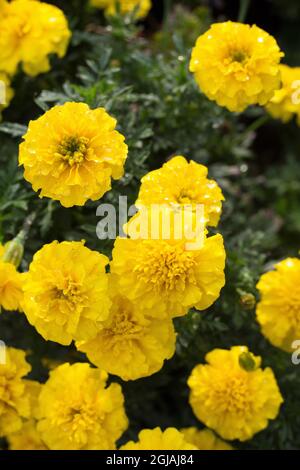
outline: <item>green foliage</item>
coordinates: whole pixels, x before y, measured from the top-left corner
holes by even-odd
[[[287,125],[271,122],[256,130],[252,123],[264,115],[264,111],[255,109],[242,115],[232,114],[210,102],[200,92],[188,70],[190,51],[194,39],[206,26],[212,12],[203,7],[194,14],[179,5],[166,29],[146,38],[141,27],[116,16],[109,25],[101,13],[88,8],[87,2],[74,0],[67,2],[51,2],[61,6],[69,14],[74,33],[69,53],[63,61],[54,60],[52,72],[33,79],[20,74],[14,81],[16,95],[0,126],[0,238],[6,241],[18,233],[28,216],[35,216],[26,245],[22,270],[26,270],[35,251],[51,240],[86,240],[87,246],[111,255],[111,242],[99,241],[96,236],[96,209],[99,204],[90,202],[82,208],[63,209],[58,202],[38,198],[22,177],[22,170],[17,165],[18,145],[28,122],[55,104],[71,101],[82,101],[93,107],[104,106],[118,121],[119,130],[126,136],[129,152],[125,175],[101,201],[117,203],[119,195],[127,195],[131,204],[135,201],[139,188],[139,179],[150,170],[160,167],[171,155],[181,154],[209,166],[209,175],[216,179],[222,187],[226,200],[219,230],[224,236],[227,254],[226,285],[214,306],[202,313],[193,310],[184,318],[176,319],[177,353],[160,372],[149,378],[123,384],[130,427],[123,440],[134,436],[142,427],[201,425],[194,417],[188,403],[187,377],[194,365],[204,360],[205,354],[213,348],[244,344],[263,358],[263,365],[273,367],[285,400],[279,416],[268,428],[244,444],[234,443],[235,447],[251,449],[285,449],[300,448],[298,409],[300,405],[300,369],[292,365],[290,356],[271,346],[260,333],[255,317],[256,284],[260,275],[280,258],[297,254],[299,247],[300,215],[300,189],[299,130],[294,123]],[[34,367],[32,377],[43,381],[48,375],[42,361],[45,357],[61,361],[84,360],[73,346],[66,348],[42,340],[21,314],[2,313],[0,317],[0,337],[9,344],[28,350]],[[297,2],[291,0],[286,15],[298,6]]]

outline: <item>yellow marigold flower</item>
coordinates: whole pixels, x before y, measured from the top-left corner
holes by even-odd
[[[108,297],[108,281],[104,266],[109,262],[107,257],[84,246],[82,242],[65,242],[59,243],[55,241],[46,245],[35,254],[24,283],[24,297],[22,305],[25,314],[28,320],[46,340],[55,341],[64,345],[70,344],[73,339],[80,340],[88,339],[96,335],[99,327],[108,317],[110,305]]]
[[[18,272],[13,264],[6,262],[0,261],[0,306],[7,310],[20,310],[23,297],[23,278],[24,280],[23,274]]]
[[[257,285],[261,298],[256,310],[257,319],[262,329],[262,332],[272,344],[288,352],[293,351],[292,342],[300,338],[300,260],[297,258],[288,258],[275,265],[275,270],[266,273],[262,275]]]
[[[7,74],[0,72],[0,113],[6,108],[8,107],[14,95],[14,92],[10,85],[10,80]]]
[[[220,234],[204,239],[203,245],[189,249],[185,238],[177,239],[170,237],[170,239],[116,238],[113,252],[113,259],[111,263],[111,272],[117,275],[120,291],[124,295],[141,309],[160,318],[165,315],[172,317],[185,315],[190,307],[194,307],[200,310],[206,309],[219,297],[221,289],[225,282],[224,272],[225,258],[225,253],[222,236]]]
[[[197,418],[207,426],[215,431],[224,439],[232,440],[237,439],[244,441],[251,438],[256,433],[266,428],[270,419],[275,419],[278,414],[280,406],[283,400],[273,373],[270,368],[260,369],[261,358],[255,356],[249,352],[247,347],[237,345],[229,350],[215,349],[206,355],[207,365],[197,365],[193,370],[188,380],[188,384],[191,390],[190,395],[190,403]]]
[[[63,206],[84,205],[88,199],[97,200],[111,188],[111,178],[118,179],[122,177],[124,171],[123,166],[127,156],[127,146],[124,142],[124,137],[115,129],[116,121],[102,108],[91,110],[86,104],[69,102],[61,106],[55,106],[38,119],[30,122],[28,130],[20,147],[19,159],[20,165],[24,165],[24,178],[32,184],[34,191],[41,190],[40,197],[47,197],[60,201]]]
[[[5,350],[5,362],[0,364],[0,437],[18,431],[22,425],[22,418],[27,418],[30,414],[30,402],[26,386],[26,380],[22,379],[30,372],[31,367],[26,361],[25,356],[25,352],[14,348],[7,347]]]
[[[140,432],[138,438],[138,442],[130,441],[128,442],[119,449],[121,450],[197,450],[197,447],[186,440],[184,434],[174,428],[170,427],[163,431],[158,427],[152,429],[145,429]]]
[[[6,436],[9,446],[9,450],[47,450],[47,448],[43,442],[36,428],[36,421],[32,419],[23,422],[20,430],[15,433]]]
[[[286,123],[292,119],[295,114],[297,117],[298,123],[300,126],[300,98],[299,94],[300,84],[300,67],[290,67],[281,63],[280,67],[281,77],[281,88],[277,90],[272,98],[266,106],[267,110],[271,116]]]
[[[184,428],[180,430],[184,434],[186,441],[196,446],[198,450],[234,450],[231,446],[222,440],[217,437],[212,431],[208,429],[200,430],[195,427],[190,427],[188,428]]]
[[[106,388],[107,374],[101,370],[91,368],[88,364],[80,363],[71,365],[66,363],[50,373],[50,378],[43,387],[39,398],[40,412],[40,419],[37,426],[38,431],[46,445],[52,450],[109,450],[115,448],[115,443],[126,429],[128,424],[124,408],[124,400],[120,385],[114,383]]]
[[[269,101],[280,86],[280,72],[278,66],[280,60],[283,55],[273,37],[255,25],[251,26],[245,24],[229,22],[213,24],[209,30],[199,37],[193,50],[190,65],[190,71],[194,73],[196,81],[204,94],[210,99],[227,108],[231,111],[241,112],[250,105],[257,104],[264,105]]]
[[[49,54],[57,54],[60,58],[65,55],[71,34],[69,30],[67,21],[62,11],[56,6],[34,0],[15,0],[9,3],[2,1],[0,26],[1,30],[0,43],[0,70],[12,75],[17,71],[18,65],[22,63],[24,71],[29,75],[35,76],[50,69]]]
[[[176,156],[162,166],[162,168],[150,172],[141,179],[141,186],[136,205],[137,207],[144,206],[151,204],[169,204],[170,206],[183,205],[204,205],[204,213],[208,221],[208,225],[217,226],[221,214],[223,195],[221,189],[215,181],[207,179],[208,170],[205,166],[192,161],[188,162],[183,156]]]
[[[91,5],[95,7],[105,9],[105,13],[109,15],[115,15],[117,11],[117,6],[119,2],[119,6],[121,14],[125,14],[130,13],[137,9],[136,18],[139,19],[146,17],[151,8],[151,0],[91,0]]]
[[[109,373],[120,376],[124,380],[132,380],[151,375],[162,368],[164,360],[172,357],[175,351],[176,338],[172,321],[168,319],[163,320],[147,316],[138,303],[134,304],[126,298],[118,293],[118,289],[114,288],[115,280],[111,280],[110,286],[112,301],[112,305],[109,317],[103,328],[99,329],[97,336],[88,342],[78,342],[76,345],[78,349],[86,353],[90,361],[100,368],[105,370]]]

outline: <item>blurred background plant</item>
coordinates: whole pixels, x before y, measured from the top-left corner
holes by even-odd
[[[46,199],[40,200],[23,178],[17,163],[18,145],[29,121],[53,105],[67,101],[84,101],[92,107],[103,106],[118,119],[119,130],[125,135],[130,150],[125,175],[101,201],[117,203],[119,195],[127,195],[131,204],[135,201],[141,176],[151,169],[158,168],[172,155],[182,155],[209,166],[209,175],[219,182],[226,198],[220,228],[225,240],[227,252],[227,282],[217,303],[205,312],[190,311],[189,316],[175,320],[178,333],[177,353],[160,372],[149,378],[123,384],[130,427],[123,440],[133,438],[141,428],[202,426],[193,415],[188,403],[187,377],[195,364],[201,362],[208,350],[241,344],[247,345],[254,353],[263,356],[263,364],[273,368],[285,400],[279,418],[247,443],[233,443],[234,447],[252,449],[299,449],[300,369],[292,365],[290,355],[271,346],[260,333],[254,314],[257,295],[255,286],[260,275],[276,261],[288,256],[297,256],[299,249],[300,215],[300,132],[295,122],[284,125],[279,122],[265,119],[265,110],[254,108],[240,115],[221,109],[202,95],[188,70],[191,48],[197,36],[206,30],[211,22],[226,19],[237,20],[239,12],[240,1],[153,1],[153,8],[145,21],[135,24],[129,16],[105,18],[102,11],[91,8],[86,0],[48,1],[61,7],[68,16],[73,35],[67,56],[62,60],[53,57],[51,72],[31,79],[20,72],[13,81],[15,95],[0,124],[0,238],[4,243],[19,232],[28,216],[36,214],[25,249],[21,270],[26,270],[35,251],[51,240],[86,240],[87,247],[111,254],[111,242],[98,240],[95,232],[98,219],[96,215],[97,202],[90,202],[82,208],[63,209],[59,203]],[[43,341],[27,323],[23,314],[2,313],[0,317],[0,337],[9,344],[29,351],[33,369],[32,377],[42,381],[47,377],[49,363],[85,359],[73,347],[64,348],[54,343]],[[286,0],[283,10],[281,0],[251,0],[247,16],[247,23],[255,23],[273,35],[286,54],[284,61],[290,65],[300,65],[300,49],[297,44],[300,21],[298,0]]]

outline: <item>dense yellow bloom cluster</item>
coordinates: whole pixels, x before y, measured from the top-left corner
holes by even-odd
[[[227,107],[231,111],[241,112],[250,105],[255,104],[265,105],[273,96],[275,91],[280,88],[280,71],[278,65],[283,54],[280,50],[274,38],[258,27],[229,21],[227,22],[213,24],[209,30],[199,37],[193,50],[189,70],[195,74],[195,78],[203,93],[210,99],[215,101],[221,106]]]
[[[39,418],[37,429],[43,441],[50,450],[106,450],[115,449],[115,443],[126,429],[128,424],[124,408],[124,400],[120,385],[114,383],[106,387],[107,374],[101,370],[91,368],[88,364],[78,363],[71,365],[66,363],[51,372],[48,381],[43,386],[39,398]]]
[[[184,428],[180,430],[184,434],[186,441],[196,446],[198,450],[234,450],[230,445],[223,441],[219,438],[209,429],[199,430],[195,427],[188,428]]]
[[[272,117],[279,119],[285,123],[291,120],[296,115],[298,124],[300,125],[300,92],[299,94],[300,86],[300,67],[290,67],[281,63],[280,67],[281,77],[281,88],[277,90],[271,100],[267,103],[266,108]]]
[[[138,442],[130,441],[121,447],[120,450],[197,450],[196,446],[186,440],[184,434],[174,428],[167,428],[164,432],[158,427],[154,429],[145,429],[140,432],[138,438]]]
[[[165,359],[169,359],[175,353],[175,335],[172,322],[168,319],[159,319],[146,314],[138,303],[134,304],[124,296],[120,295],[116,286],[115,278],[110,284],[110,294],[112,298],[112,305],[109,317],[103,327],[99,329],[97,336],[91,340],[77,343],[77,348],[87,353],[88,357],[94,364],[112,374],[120,376],[124,380],[134,380],[141,377],[148,376],[161,369]]]
[[[16,432],[22,427],[22,418],[28,418],[30,415],[30,402],[29,395],[27,392],[27,381],[23,378],[30,372],[31,367],[26,361],[24,352],[13,348],[5,348],[5,362],[0,364],[0,437]]]
[[[258,282],[257,287],[261,295],[261,299],[257,306],[256,314],[263,333],[273,345],[281,348],[286,351],[292,351],[292,343],[300,338],[300,259],[296,258],[288,258],[275,265],[275,270],[263,274]]]
[[[16,73],[19,64],[22,64],[24,71],[29,75],[35,76],[50,69],[49,54],[57,54],[60,58],[65,55],[71,34],[69,30],[67,21],[62,11],[55,6],[36,0],[13,0],[9,2],[2,0],[0,7],[0,71],[12,75]]]
[[[59,243],[55,241],[45,246],[36,253],[26,275],[24,286],[24,297],[22,305],[25,314],[28,320],[46,340],[54,341],[66,345],[70,344],[72,340],[86,340],[96,335],[98,325],[107,320],[109,314],[110,302],[108,295],[108,281],[105,270],[108,260],[105,256],[97,252],[89,250],[82,242],[65,242]]]
[[[125,14],[130,13],[136,10],[136,18],[139,19],[146,17],[148,13],[151,8],[151,0],[91,0],[91,5],[98,8],[104,9],[108,15],[114,15],[117,11],[119,5],[120,10],[121,14]]]
[[[111,188],[111,178],[118,179],[123,175],[123,166],[127,156],[127,146],[124,142],[124,137],[115,130],[116,120],[106,113],[103,108],[92,110],[85,104],[69,102],[61,106],[55,106],[35,121],[31,121],[23,142],[20,146],[19,159],[20,165],[24,165],[24,178],[31,183],[35,191],[41,190],[40,197],[47,197],[60,201],[63,206],[84,205],[88,199],[97,200]]]
[[[283,400],[273,373],[270,368],[260,369],[261,358],[255,356],[249,352],[247,347],[241,346],[235,346],[229,350],[215,349],[206,355],[207,365],[197,365],[193,370],[188,380],[188,384],[191,390],[190,395],[190,403],[197,418],[210,428],[217,432],[222,438],[230,440],[238,439],[244,441],[251,438],[256,433],[264,429],[268,424],[268,420],[276,418]]]
[[[221,190],[217,183],[213,180],[207,179],[208,170],[205,166],[192,161],[188,162],[183,156],[176,156],[163,165],[162,168],[150,172],[141,179],[141,185],[136,205],[137,207],[146,206],[153,204],[167,204],[171,206],[196,205],[203,205],[204,209],[204,214],[207,220],[208,225],[217,226],[221,214],[223,195]]]

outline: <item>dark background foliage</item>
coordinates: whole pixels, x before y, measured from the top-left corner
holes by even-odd
[[[65,60],[52,59],[52,71],[34,78],[26,77],[21,71],[14,79],[15,96],[0,125],[0,239],[5,242],[16,235],[28,217],[36,215],[26,245],[21,269],[26,271],[35,251],[51,240],[86,240],[87,247],[111,254],[111,243],[97,240],[95,231],[97,223],[96,210],[98,203],[88,203],[82,208],[63,209],[57,202],[39,198],[22,178],[22,171],[17,165],[18,145],[29,121],[53,105],[70,100],[84,101],[92,107],[103,106],[118,119],[119,130],[125,135],[130,150],[125,175],[102,200],[117,203],[119,195],[128,195],[130,202],[134,202],[139,188],[139,178],[151,169],[158,167],[172,155],[179,154],[208,165],[210,175],[220,183],[226,198],[220,229],[224,237],[227,251],[226,284],[217,303],[205,312],[191,311],[187,317],[175,320],[178,335],[176,356],[152,377],[122,384],[125,395],[130,427],[123,440],[134,437],[141,428],[200,425],[195,418],[188,404],[187,378],[194,365],[204,360],[205,355],[210,349],[241,344],[249,346],[253,352],[262,356],[264,366],[272,366],[285,400],[278,418],[249,442],[233,444],[238,448],[255,449],[299,449],[300,368],[291,364],[291,356],[271,346],[263,337],[255,320],[256,284],[260,274],[284,257],[297,255],[299,248],[300,216],[300,132],[294,121],[287,125],[267,119],[264,110],[254,108],[241,115],[227,112],[208,100],[199,91],[188,69],[191,48],[197,36],[207,29],[211,22],[227,19],[237,20],[240,6],[239,1],[155,1],[149,17],[136,27],[118,17],[108,22],[100,11],[89,8],[85,0],[48,1],[60,6],[68,16],[73,33],[72,42]],[[32,378],[44,381],[47,377],[47,360],[60,362],[86,360],[74,347],[66,348],[43,340],[26,321],[23,314],[3,312],[0,317],[0,338],[9,344],[27,350],[33,366]],[[300,25],[300,8],[298,0],[251,0],[246,21],[262,27],[275,36],[286,55],[284,60],[291,65],[300,65],[299,31]]]

